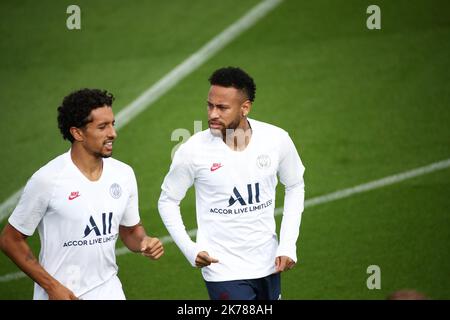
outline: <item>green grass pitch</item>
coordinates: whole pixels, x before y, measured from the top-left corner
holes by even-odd
[[[256,100],[250,117],[277,125],[288,131],[296,144],[306,168],[305,178],[307,199],[450,158],[450,2],[417,0],[376,1],[381,10],[381,30],[368,30],[366,9],[373,2],[364,0],[286,0],[269,14],[223,49],[119,131],[114,157],[132,165],[138,178],[141,217],[148,231],[159,237],[168,235],[156,210],[160,186],[170,164],[170,152],[176,143],[169,138],[175,128],[193,129],[193,121],[200,120],[206,129],[206,99],[209,73],[221,66],[241,66],[254,77],[257,87]],[[24,185],[33,172],[70,146],[60,138],[56,123],[56,107],[68,92],[83,87],[106,88],[117,96],[114,108],[116,113],[199,48],[257,4],[257,0],[131,1],[78,1],[81,11],[81,30],[67,30],[66,25],[68,1],[6,1],[0,1],[0,203]],[[348,198],[308,208],[304,212],[298,244],[299,265],[282,276],[283,299],[385,299],[389,293],[402,288],[415,288],[433,299],[450,299],[450,168]],[[165,246],[165,254],[159,262],[150,261],[135,253],[118,256],[119,274],[128,299],[208,299],[199,270],[192,268],[172,242]],[[33,283],[28,277],[0,283],[0,299],[31,299]],[[191,189],[181,206],[187,228],[196,228],[194,193]],[[366,285],[368,265],[378,265],[381,269],[381,289],[369,290]],[[18,271],[17,266],[0,253],[0,277]],[[28,240],[37,255],[40,247],[37,233]],[[283,190],[278,188],[277,207],[282,206]]]

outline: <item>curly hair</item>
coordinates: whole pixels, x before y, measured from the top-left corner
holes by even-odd
[[[211,85],[217,85],[225,87],[233,87],[242,91],[246,95],[248,99],[252,102],[254,101],[255,97],[256,86],[253,79],[243,70],[237,67],[224,67],[226,68],[221,68],[213,72],[209,79],[208,79]]]
[[[92,110],[100,107],[107,106],[111,107],[114,100],[114,96],[105,90],[93,89],[89,89],[85,88],[71,93],[64,98],[61,106],[57,107],[58,115],[57,119],[58,121],[58,126],[64,139],[72,142],[75,140],[70,132],[70,127],[75,127],[80,128],[92,121],[89,117]]]

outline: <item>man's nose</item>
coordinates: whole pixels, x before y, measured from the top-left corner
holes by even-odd
[[[108,133],[108,137],[114,139],[117,137],[117,133],[115,127],[113,126],[112,125]]]
[[[216,107],[213,107],[208,109],[209,119],[215,119],[219,117],[219,115],[218,111]]]

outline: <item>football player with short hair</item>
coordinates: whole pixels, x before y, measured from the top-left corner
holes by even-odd
[[[159,259],[163,253],[163,247],[159,239],[147,236],[139,217],[137,184],[133,169],[126,164],[112,158],[113,144],[117,136],[114,126],[115,122],[112,107],[114,96],[108,92],[95,89],[83,89],[67,95],[58,109],[58,125],[63,137],[71,142],[70,150],[54,159],[34,173],[27,183],[19,202],[9,219],[0,237],[0,247],[20,269],[35,282],[33,299],[125,299],[121,283],[117,276],[118,268],[116,263],[115,248],[116,241],[119,236],[128,249],[134,252],[139,252],[152,259]],[[41,249],[38,262],[25,239],[32,235],[38,228],[41,244]]]
[[[256,87],[252,78],[240,68],[229,67],[216,70],[209,79],[210,87],[207,101],[209,129],[195,134],[177,150],[169,171],[164,180],[159,201],[159,211],[165,225],[175,242],[192,265],[201,268],[210,299],[257,300],[272,300],[281,298],[280,272],[293,268],[297,260],[296,247],[304,204],[304,168],[294,144],[287,132],[275,126],[248,118],[255,96]],[[188,190],[194,183],[196,192],[197,240],[193,242],[186,231],[181,215],[179,205]],[[279,241],[276,232],[276,225],[274,216],[277,175],[285,188],[284,208]]]

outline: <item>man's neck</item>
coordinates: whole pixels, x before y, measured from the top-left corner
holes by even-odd
[[[71,151],[71,158],[76,167],[79,169],[84,176],[91,181],[96,181],[100,179],[103,169],[103,160],[101,157],[97,157],[89,153],[80,145],[73,143]]]
[[[243,118],[236,129],[232,130],[228,130],[225,135],[224,139],[223,139],[227,146],[234,151],[244,151],[250,142],[252,135],[252,129],[247,119],[248,118]]]

